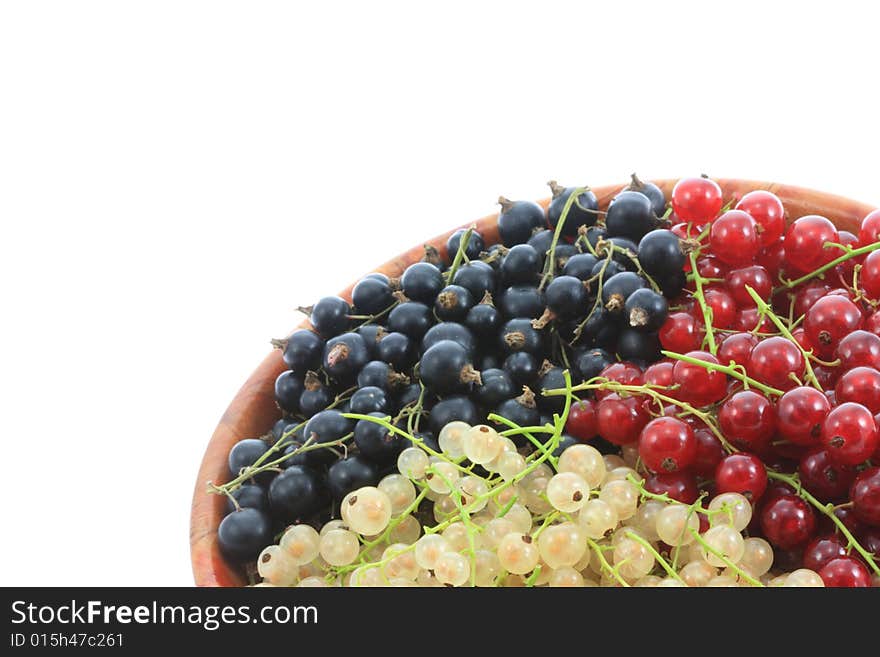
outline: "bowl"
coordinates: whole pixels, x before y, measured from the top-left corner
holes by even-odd
[[[199,586],[242,586],[246,584],[243,573],[224,560],[218,545],[217,530],[225,511],[226,497],[207,492],[206,482],[222,483],[228,479],[227,456],[233,444],[240,439],[264,435],[281,416],[274,399],[274,380],[285,369],[280,350],[273,350],[257,367],[238,392],[223,415],[208,444],[197,476],[191,511],[190,542],[191,558],[195,584]],[[838,228],[857,234],[861,220],[873,207],[853,200],[809,189],[775,183],[734,179],[718,179],[726,200],[740,197],[751,190],[762,189],[775,193],[785,205],[788,220],[809,214],[827,216]],[[458,228],[475,224],[488,246],[499,241],[496,213],[454,228],[398,255],[374,270],[392,277],[400,276],[407,266],[422,259],[425,244],[433,246],[446,255],[445,243],[449,235]],[[593,188],[603,210],[623,184]],[[676,180],[653,181],[664,191],[668,199]],[[353,284],[338,294],[350,301]],[[298,328],[307,327],[309,322],[305,321]],[[548,199],[541,203],[546,207]]]

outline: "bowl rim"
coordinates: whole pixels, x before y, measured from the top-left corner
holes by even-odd
[[[279,350],[275,349],[264,358],[235,395],[217,425],[206,447],[196,479],[192,500],[190,523],[190,550],[194,581],[197,586],[242,586],[246,584],[243,575],[222,557],[217,540],[217,530],[227,501],[221,496],[207,492],[207,481],[222,481],[226,476],[226,458],[231,445],[239,439],[263,435],[280,416],[274,401],[273,383],[278,374],[285,369]],[[794,185],[734,178],[714,179],[722,188],[725,198],[737,198],[750,191],[765,190],[775,193],[782,201],[786,209],[786,220],[791,221],[791,215],[819,214],[827,217],[841,229],[856,233],[862,218],[876,208],[870,205],[841,196]],[[464,223],[419,244],[387,261],[375,269],[390,276],[399,276],[408,265],[421,259],[426,244],[432,246],[446,254],[445,243],[449,235],[460,228],[475,225],[483,236],[487,246],[498,242],[497,211],[478,220]],[[612,196],[621,190],[625,183],[592,188],[602,208],[606,207]],[[651,180],[662,189],[668,199],[677,179]],[[350,300],[353,283],[338,295]],[[292,330],[311,327],[307,319]],[[543,199],[540,203],[545,208],[550,199]]]

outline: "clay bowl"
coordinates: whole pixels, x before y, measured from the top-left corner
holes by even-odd
[[[206,481],[221,483],[228,479],[227,456],[233,444],[240,439],[259,436],[267,432],[280,415],[274,401],[274,380],[285,368],[280,351],[275,350],[266,357],[241,388],[222,417],[209,442],[197,476],[192,505],[190,537],[191,557],[195,583],[200,586],[242,586],[245,582],[242,574],[222,558],[217,541],[217,529],[224,513],[225,497],[206,492]],[[717,180],[723,190],[725,199],[735,198],[755,189],[766,189],[781,197],[791,220],[810,213],[827,217],[840,228],[857,234],[861,219],[872,210],[871,206],[841,197],[803,188],[775,183],[730,179]],[[399,277],[406,267],[422,258],[424,245],[420,244],[386,262],[375,270],[391,277]],[[488,245],[498,242],[497,213],[474,222]],[[594,188],[603,210],[612,197],[623,185]],[[425,242],[445,253],[445,242],[454,229]],[[676,180],[656,181],[668,198]],[[339,294],[350,301],[352,285]],[[298,328],[309,326],[304,321]]]

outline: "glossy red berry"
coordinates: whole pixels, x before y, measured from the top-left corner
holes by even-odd
[[[730,334],[723,339],[718,349],[718,360],[723,364],[728,364],[734,362],[739,365],[745,366],[753,348],[758,344],[759,340],[754,334],[747,332]]]
[[[803,567],[817,572],[830,561],[835,558],[847,555],[847,546],[845,541],[837,534],[828,534],[814,539],[806,546],[803,556]]]
[[[662,360],[651,365],[644,371],[644,384],[662,388],[666,388],[673,384],[673,373],[674,363],[669,360]]]
[[[875,300],[880,300],[880,251],[873,251],[865,257],[859,277],[859,281],[860,285],[870,299]]]
[[[773,280],[777,280],[779,273],[783,270],[785,257],[784,246],[784,242],[780,240],[762,250],[756,259],[756,264],[763,266],[768,272]]]
[[[804,544],[814,535],[816,527],[815,515],[811,506],[800,497],[789,495],[779,497],[766,503],[761,510],[760,518],[761,528],[768,541],[773,545],[784,550],[791,549]]]
[[[785,235],[785,262],[788,269],[801,273],[810,272],[838,257],[841,253],[839,249],[825,246],[829,243],[839,243],[839,236],[836,227],[826,218],[816,215],[809,215],[798,219],[789,226]]]
[[[694,434],[697,446],[695,457],[690,469],[696,475],[703,478],[712,478],[719,463],[727,454],[720,440],[707,428],[694,429]]]
[[[803,376],[804,364],[804,357],[799,347],[784,337],[775,336],[763,340],[752,349],[746,369],[749,375],[764,384],[783,390],[788,390],[798,385],[791,375],[801,380]]]
[[[863,320],[863,316],[859,308],[847,297],[831,294],[823,297],[816,301],[806,313],[804,321],[804,327],[806,335],[820,357],[827,358],[833,355],[840,341],[846,336],[861,327]]]
[[[719,462],[715,472],[715,484],[718,493],[735,492],[742,494],[754,504],[758,500],[763,496],[767,486],[767,472],[763,462],[755,455],[743,453],[736,453],[727,456]]]
[[[867,330],[857,330],[842,338],[837,346],[835,357],[841,360],[840,367],[845,370],[861,366],[871,367],[880,370],[880,336]]]
[[[793,312],[794,317],[798,318],[804,315],[818,300],[826,295],[831,289],[828,285],[816,281],[812,281],[801,287],[796,288]],[[783,314],[787,314],[787,309]]]
[[[858,465],[870,457],[878,447],[878,433],[873,414],[866,407],[856,403],[848,402],[839,405],[832,410],[825,419],[822,426],[821,441],[833,462],[840,465]]]
[[[754,261],[760,247],[757,225],[754,219],[747,213],[741,210],[730,210],[719,217],[712,223],[709,236],[709,244],[713,254],[726,264],[736,267],[742,267],[750,264]]]
[[[671,197],[672,206],[675,213],[683,222],[704,223],[711,221],[719,212],[723,203],[722,191],[719,185],[708,178],[700,177],[680,179],[673,189]]]
[[[826,587],[853,587],[866,588],[871,586],[871,576],[866,566],[859,560],[851,556],[841,556],[833,559],[826,563],[818,572]]]
[[[850,498],[853,504],[853,510],[856,517],[866,524],[875,527],[880,527],[880,466],[875,466],[865,470],[858,474],[852,484],[850,491]]]
[[[766,247],[775,243],[781,238],[785,228],[785,214],[783,204],[775,194],[764,190],[755,190],[744,195],[734,208],[747,212],[758,225],[758,233],[762,247]]]
[[[880,336],[880,312],[875,312],[868,316],[867,316],[864,322],[864,330],[876,335]]]
[[[727,392],[727,378],[725,374],[716,370],[708,369],[703,366],[683,361],[676,361],[673,370],[673,382],[679,386],[677,393],[677,397],[696,406],[704,406],[719,401]],[[718,365],[718,358],[707,352],[693,351],[684,354],[690,358]]]
[[[648,492],[660,495],[666,494],[671,498],[685,504],[691,504],[697,500],[699,493],[695,477],[690,472],[661,473],[653,473],[648,476],[643,484]]]
[[[642,430],[650,418],[644,406],[641,398],[633,396],[622,398],[614,392],[599,401],[597,407],[597,425],[598,433],[606,440],[617,445],[623,445],[636,442]]]
[[[837,265],[835,269],[835,274],[839,282],[844,285],[851,286],[853,279],[854,269],[857,264],[861,265],[864,260],[864,256],[856,256],[848,259]],[[858,248],[858,237],[849,231],[839,231],[839,240],[841,245]],[[839,255],[843,255],[842,251]]]
[[[753,307],[757,304],[745,288],[750,287],[764,300],[769,300],[773,285],[769,274],[763,266],[757,265],[752,265],[729,271],[725,278],[727,289],[739,308]]]
[[[855,473],[850,467],[837,465],[830,458],[827,451],[821,448],[815,448],[801,458],[798,468],[799,477],[804,488],[811,493],[821,501],[826,502],[838,500],[845,497],[854,478]]]
[[[715,329],[728,329],[733,327],[736,321],[737,307],[735,302],[729,292],[722,288],[716,287],[709,287],[704,290],[704,300],[706,304],[712,311],[712,324]],[[702,321],[704,317],[700,305],[695,303],[692,313],[698,321]]]
[[[702,341],[702,332],[697,321],[691,314],[683,312],[676,312],[670,314],[659,330],[658,336],[663,349],[682,354],[699,349]]]
[[[593,439],[598,435],[596,411],[594,403],[591,400],[583,399],[571,405],[569,414],[565,426],[565,433],[582,442],[586,442]]]
[[[647,424],[641,432],[638,445],[640,459],[651,471],[668,473],[681,471],[688,468],[694,461],[697,451],[697,442],[692,429],[688,424],[674,417],[658,417]]]
[[[761,316],[756,307],[742,309],[738,311],[733,324],[730,328],[738,331],[745,332],[757,331],[763,333],[771,333],[776,331],[771,321],[765,316]]]
[[[858,236],[860,246],[866,246],[880,241],[880,209],[870,212],[862,221]]]
[[[607,366],[600,371],[599,376],[615,382],[627,385],[640,386],[644,382],[642,370],[636,364],[626,361],[621,361]],[[596,390],[596,398],[601,399],[611,393],[606,390]]]
[[[776,430],[776,419],[773,405],[763,394],[749,390],[736,393],[724,402],[718,412],[719,427],[726,438],[738,448],[745,451],[760,453],[767,447]]]
[[[872,367],[856,367],[844,372],[837,382],[835,388],[835,394],[837,403],[853,402],[863,405],[873,414],[880,413],[880,372]]]
[[[717,258],[710,255],[704,255],[697,260],[697,270],[700,275],[708,279],[718,278],[723,279],[727,272],[728,267]]]
[[[831,410],[831,405],[826,395],[812,387],[799,386],[788,391],[778,400],[776,408],[777,422],[777,429],[780,436],[786,440],[797,445],[808,446],[814,446],[820,443],[822,426],[826,417]]]

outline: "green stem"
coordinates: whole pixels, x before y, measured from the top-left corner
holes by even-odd
[[[549,281],[554,276],[556,263],[555,250],[565,222],[572,206],[576,201],[579,195],[589,190],[589,188],[583,187],[574,189],[566,201],[555,229],[549,250],[546,257],[545,271],[540,282],[539,289],[543,289]]]
[[[626,531],[626,536],[640,544],[648,550],[669,576],[683,584],[686,584],[676,571],[673,569],[653,546],[652,544],[631,530]]]
[[[842,247],[848,252],[841,256],[835,259],[813,271],[795,280],[787,280],[783,281],[786,288],[791,289],[813,278],[820,276],[825,272],[848,260],[874,251],[880,249],[880,242],[876,242],[859,248],[853,249],[850,247]],[[833,245],[837,247],[842,245]]]
[[[697,529],[691,528],[690,531],[694,538],[703,548],[717,557],[728,567],[735,572],[740,577],[755,587],[764,587],[764,584],[747,573],[740,568],[720,552],[708,544]]]
[[[707,369],[722,372],[742,382],[746,385],[756,388],[769,395],[782,396],[783,391],[761,383],[742,373],[734,366],[712,363],[688,356],[665,350],[661,351],[662,355],[672,359],[682,361],[701,366]]]
[[[705,327],[707,345],[709,350],[713,355],[717,353],[717,346],[715,342],[712,326],[712,309],[706,304],[704,295],[703,286],[704,278],[699,274],[697,264],[697,256],[698,248],[689,253],[689,258],[692,272],[694,276],[695,290],[692,296],[696,299],[700,306],[704,321]]]
[[[459,247],[455,255],[452,263],[448,271],[446,280],[451,283],[465,256],[465,251],[475,229],[475,227],[471,226],[461,236],[459,243]]]

